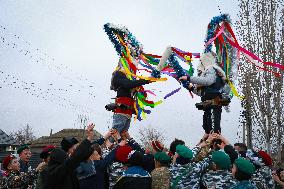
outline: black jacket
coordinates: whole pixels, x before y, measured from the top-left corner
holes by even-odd
[[[127,170],[125,170],[120,178],[114,186],[113,189],[151,189],[151,182],[152,182],[150,174],[144,169],[140,166],[130,166],[132,167],[128,167]]]
[[[123,177],[114,187],[114,189],[151,189],[151,181],[152,183],[151,177],[147,177],[143,178],[141,177]]]
[[[89,140],[85,139],[77,148],[74,153],[71,157],[68,157],[67,153],[61,149],[54,149],[51,154],[50,156],[50,160],[48,164],[48,173],[47,178],[43,184],[43,188],[46,189],[79,189],[79,184],[75,173],[75,169],[79,166],[80,162],[81,162],[87,159],[92,153],[91,147],[91,143]]]
[[[111,89],[117,91],[117,97],[127,97],[132,98],[131,91],[131,89],[144,85],[149,83],[149,81],[147,80],[141,80],[143,79],[137,80],[132,80],[128,79],[124,73],[119,71],[117,71],[113,73],[111,84]]]
[[[106,174],[107,168],[115,159],[115,157],[116,149],[114,149],[103,159],[94,161],[94,164],[96,172],[95,175],[79,180],[80,188],[81,189],[102,189],[106,188],[107,183],[105,181],[109,179],[108,178],[106,179]]]

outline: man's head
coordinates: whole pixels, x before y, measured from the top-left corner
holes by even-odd
[[[214,164],[215,165],[214,168],[218,170],[227,170],[231,168],[231,161],[229,155],[228,156],[225,152],[221,151],[214,151],[212,154],[212,161]]]
[[[182,144],[180,145],[184,145],[186,143],[182,140],[176,139],[170,144],[170,151],[173,156],[175,154],[177,145]]]
[[[169,166],[170,162],[171,162],[171,158],[164,152],[157,152],[157,154],[156,152],[154,156],[155,162],[155,167],[164,167],[162,166],[166,167]]]
[[[31,156],[31,153],[30,148],[27,144],[23,144],[25,145],[21,145],[19,148],[18,147],[17,154],[19,154],[20,159],[25,162],[28,163]]]
[[[99,144],[94,144],[92,145],[93,151],[93,152],[91,156],[90,155],[89,159],[94,161],[97,160],[101,160],[102,154],[102,150]]]
[[[248,160],[242,157],[236,159],[233,165],[232,170],[232,175],[239,181],[246,180],[250,180],[252,176],[255,171],[255,168],[253,164]]]
[[[193,153],[191,149],[190,149],[184,145],[179,144],[179,145],[176,146],[176,154],[178,155],[176,159],[176,163],[179,164],[183,165],[189,163],[191,162],[189,161],[191,161],[193,157]]]
[[[158,152],[162,152],[164,148],[163,144],[157,140],[153,140],[152,142],[151,140],[151,145],[154,153]]]
[[[245,144],[241,143],[236,143],[234,144],[234,148],[242,157],[246,157],[247,147]]]
[[[19,171],[20,169],[20,164],[15,156],[11,155],[9,155],[5,157],[3,161],[3,166],[4,170],[11,171]]]
[[[68,155],[72,155],[75,150],[79,144],[78,140],[76,138],[72,137],[64,137],[61,142],[61,147]]]
[[[40,154],[40,158],[42,159],[46,162],[48,162],[50,158],[50,155],[53,149],[55,149],[55,146],[51,145],[48,145],[43,148],[41,153]]]
[[[266,153],[266,152],[261,150],[261,151],[258,152],[258,155],[262,160],[266,166],[272,166],[273,160],[270,155]]]
[[[119,146],[116,151],[115,158],[117,162],[123,163],[127,163],[129,159],[129,155],[133,150],[130,146],[126,145],[124,146]]]
[[[224,144],[224,142],[220,139],[213,139],[212,142],[212,146],[211,147],[212,149],[218,151],[216,150],[220,150],[219,144],[220,145]]]

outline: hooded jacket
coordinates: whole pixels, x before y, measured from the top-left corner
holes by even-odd
[[[53,150],[50,156],[50,160],[48,164],[48,172],[47,176],[46,183],[43,183],[43,188],[46,189],[61,189],[65,188],[72,189],[79,189],[79,185],[78,181],[76,177],[75,170],[79,165],[82,161],[86,160],[92,153],[91,147],[91,143],[89,140],[85,139],[77,148],[74,153],[69,158],[66,152],[61,149],[57,149],[59,148]]]

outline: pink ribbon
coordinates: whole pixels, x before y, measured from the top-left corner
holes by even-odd
[[[242,47],[237,43],[237,41],[235,42],[228,37],[224,32],[224,27],[225,29],[224,23],[223,23],[220,30],[219,31],[216,36],[210,39],[205,45],[205,47],[209,45],[210,44],[223,33],[226,37],[227,41],[234,47],[238,49],[238,58],[239,56],[239,51],[241,51],[249,56],[255,60],[256,60],[266,65],[273,66],[271,67],[276,67],[282,70],[284,70],[284,65],[282,65],[278,63],[269,62],[265,62],[259,58],[259,57]],[[229,31],[235,40],[237,40],[236,39],[232,30],[229,26],[227,26]],[[276,75],[279,75],[279,73],[276,73]],[[266,70],[268,69],[264,69],[262,70]],[[275,73],[274,71],[273,73]]]
[[[216,36],[210,39],[205,45],[206,48],[209,44],[210,44],[224,32],[224,27],[225,29],[224,24],[225,23],[223,23],[220,30],[219,31]]]
[[[155,96],[156,96],[156,94],[149,90],[146,90],[142,91],[138,91],[142,93],[144,92],[149,93]]]
[[[279,69],[284,70],[284,65],[283,65],[276,63],[270,62],[266,62],[262,61],[259,57],[247,50],[240,46],[236,43],[231,40],[230,38],[225,35],[227,37],[227,41],[233,46],[239,50],[246,54],[255,60],[257,60],[262,63],[266,65],[267,65],[279,68]]]

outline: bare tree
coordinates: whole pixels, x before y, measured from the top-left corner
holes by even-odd
[[[284,102],[283,93],[283,74],[279,77],[275,76],[274,72],[278,71],[276,68],[268,67],[267,68],[273,72],[266,71],[261,71],[256,66],[245,61],[245,57],[241,58],[242,63],[240,67],[240,78],[239,83],[246,98],[242,103],[243,112],[242,113],[243,120],[241,123],[244,128],[243,133],[243,137],[246,137],[246,141],[250,147],[251,146],[266,150],[271,154],[273,153],[277,153],[278,160],[280,160],[281,154],[281,145],[283,142],[284,135],[283,126],[284,119],[283,114],[283,106]],[[260,57],[265,61],[277,62],[283,65],[284,63],[284,2],[281,0],[239,0],[239,4],[240,10],[239,15],[239,21],[237,21],[237,31],[242,43],[247,49]]]
[[[34,135],[34,133],[32,128],[28,123],[27,125],[12,133],[11,132],[11,136],[15,139],[18,144],[26,144],[30,143],[37,138]]]
[[[80,114],[77,116],[77,120],[76,118],[74,125],[75,127],[79,127],[80,129],[84,129],[84,131],[86,127],[90,120],[88,115],[84,114]]]
[[[151,141],[156,140],[157,140],[162,143],[164,143],[165,139],[165,137],[162,131],[156,129],[152,127],[144,127],[144,128],[139,130],[139,137],[138,139],[141,143],[144,148],[149,148],[151,145]]]

